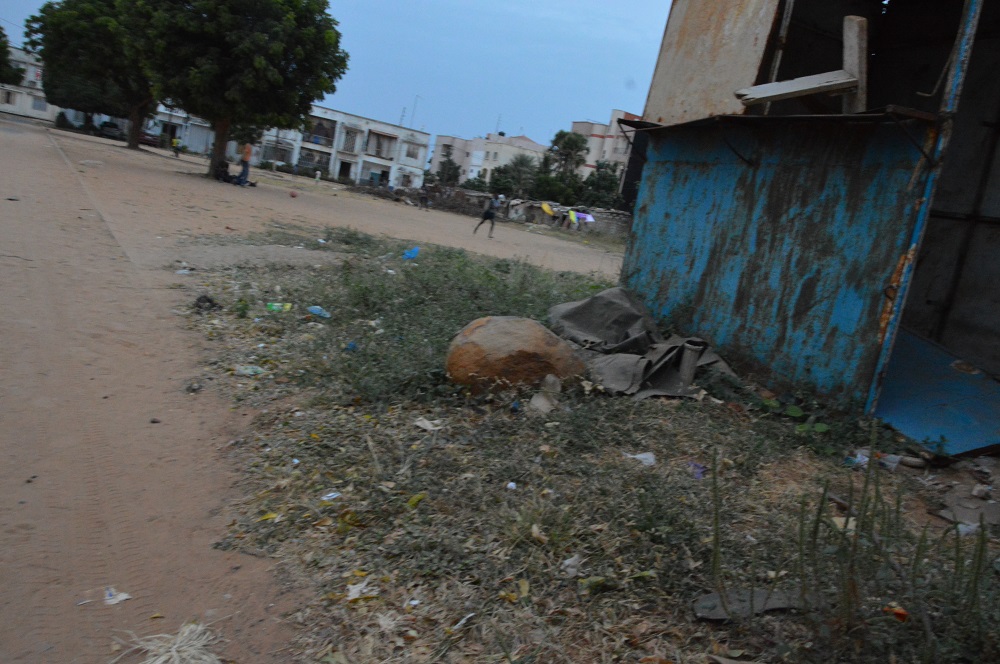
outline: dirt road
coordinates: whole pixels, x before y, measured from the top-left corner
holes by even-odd
[[[193,395],[184,390],[204,357],[201,339],[185,331],[173,310],[185,303],[189,293],[167,287],[179,279],[169,267],[192,250],[183,240],[201,234],[260,230],[271,221],[308,225],[334,225],[530,260],[555,269],[616,272],[620,256],[500,226],[495,241],[471,234],[472,219],[425,211],[360,196],[306,191],[292,200],[283,184],[241,189],[200,178],[205,162],[153,152],[131,153],[118,143],[55,132],[0,116],[0,299],[4,304],[0,327],[0,577],[0,662],[102,663],[114,655],[112,638],[128,629],[141,635],[175,631],[188,620],[212,621],[228,642],[220,652],[237,662],[285,662],[291,630],[280,618],[296,601],[279,587],[270,562],[211,549],[227,522],[227,505],[237,497],[231,463],[219,449],[241,432],[250,414],[234,409],[209,390]],[[132,598],[110,606],[101,597],[110,586]]]

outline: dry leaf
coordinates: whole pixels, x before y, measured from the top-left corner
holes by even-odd
[[[274,512],[270,512],[265,514],[256,520],[259,522],[274,520],[278,517],[278,514]]]
[[[529,582],[525,579],[520,579],[518,582],[518,586],[521,598],[526,597],[530,594],[530,586]]]
[[[548,536],[544,534],[538,524],[533,524],[531,528],[531,534],[533,538],[540,543],[545,544],[548,542]]]
[[[838,529],[848,534],[853,534],[856,527],[856,521],[855,517],[833,517],[831,520]]]

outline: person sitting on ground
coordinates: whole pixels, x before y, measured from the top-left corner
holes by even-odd
[[[229,173],[229,161],[224,159],[218,163],[213,174],[216,180],[226,183],[235,183],[236,179],[234,176]]]

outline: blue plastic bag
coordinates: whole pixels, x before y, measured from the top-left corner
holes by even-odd
[[[313,306],[307,307],[307,311],[312,314],[324,318],[331,318],[331,314],[323,308],[319,306]]]
[[[413,260],[417,258],[420,249],[419,246],[416,246],[404,252],[402,256],[404,260]]]

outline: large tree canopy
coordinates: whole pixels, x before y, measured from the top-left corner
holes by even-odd
[[[44,64],[43,85],[48,101],[56,105],[89,113],[101,113],[118,117],[128,117],[130,121],[129,147],[136,148],[144,119],[155,106],[150,81],[143,71],[137,51],[126,47],[125,8],[117,5],[115,0],[63,0],[44,4],[39,13],[28,20],[26,34],[28,48],[38,54]]]
[[[10,61],[9,54],[9,44],[7,36],[2,27],[0,27],[0,83],[10,85],[16,85],[21,83],[24,73],[22,69],[13,65]]]
[[[288,128],[302,127],[314,101],[335,90],[335,84],[347,70],[347,55],[341,48],[337,22],[327,14],[328,0],[118,0],[120,6],[128,6],[136,22],[131,34],[143,56],[158,96],[211,123],[217,137],[208,173],[224,158],[225,144],[233,125]]]

